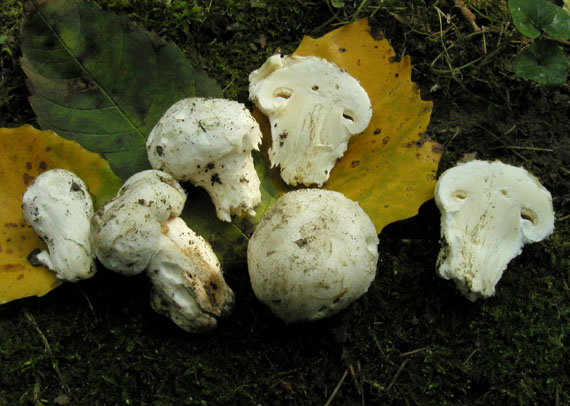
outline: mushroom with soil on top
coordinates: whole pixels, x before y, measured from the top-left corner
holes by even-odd
[[[372,107],[369,97],[357,80],[335,64],[324,59],[312,56],[305,57],[272,55],[258,70],[253,71],[249,77],[249,97],[270,121],[272,144],[269,150],[269,157],[272,167],[280,166],[281,178],[288,184],[294,186],[298,184],[322,186],[328,179],[337,159],[343,155],[347,148],[350,137],[365,130],[372,118]]]
[[[47,245],[48,251],[42,251],[36,254],[34,259],[54,272],[59,279],[73,282],[90,277],[96,272],[95,257],[89,240],[91,219],[93,215],[93,202],[85,184],[77,175],[64,169],[53,169],[40,174],[27,189],[22,198],[22,207],[24,219]]]
[[[552,233],[554,228],[554,214],[551,194],[542,186],[538,180],[524,169],[502,163],[498,161],[493,162],[474,160],[446,170],[440,177],[435,188],[435,201],[441,213],[441,223],[442,245],[437,261],[438,272],[441,277],[454,280],[460,291],[469,299],[473,301],[479,298],[487,298],[495,294],[495,287],[511,259],[520,254],[524,244],[541,241]]]
[[[287,193],[278,199],[260,221],[248,244],[247,260],[251,284],[257,298],[268,306],[275,314],[288,323],[321,319],[332,315],[347,307],[367,291],[376,274],[378,255],[378,239],[374,225],[368,216],[357,203],[345,197],[342,193],[317,189],[304,189]]]
[[[165,171],[179,181],[188,181],[207,190],[215,206],[218,218],[224,221],[231,221],[231,215],[255,214],[254,208],[261,202],[260,181],[254,167],[251,151],[258,150],[261,142],[261,132],[258,124],[243,104],[224,99],[188,98],[179,101],[169,108],[150,133],[146,144],[149,161],[154,169]]]
[[[201,237],[197,235],[179,218],[186,200],[186,194],[177,181],[164,171],[148,170],[134,175],[125,182],[114,199],[106,203],[93,217],[91,231],[91,240],[98,259],[107,268],[126,275],[135,275],[145,270],[153,283],[151,303],[156,311],[169,317],[184,330],[192,332],[209,331],[217,326],[216,317],[227,315],[233,307],[234,294],[224,280],[220,264],[210,245]]]

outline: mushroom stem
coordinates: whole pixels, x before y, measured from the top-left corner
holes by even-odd
[[[151,305],[155,311],[168,317],[184,330],[190,332],[202,332],[214,329],[217,325],[216,316],[224,316],[230,313],[233,306],[234,296],[232,291],[223,279],[220,265],[215,255],[207,243],[202,237],[198,236],[179,218],[175,218],[164,224],[162,228],[163,232],[157,243],[157,249],[148,266],[147,273],[153,285],[151,296]]]
[[[261,202],[260,181],[255,170],[253,161],[251,157],[251,152],[246,152],[229,155],[219,159],[215,164],[208,165],[199,172],[196,173],[193,179],[194,184],[203,188],[207,191],[215,206],[217,217],[224,221],[231,222],[231,214],[238,216],[245,214],[255,215],[254,208]],[[235,168],[231,171],[225,170],[227,168]]]

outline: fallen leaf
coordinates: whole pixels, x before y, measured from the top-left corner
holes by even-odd
[[[302,56],[318,56],[335,63],[357,79],[370,97],[373,109],[373,117],[367,129],[362,133],[352,137],[345,155],[337,162],[324,188],[341,192],[349,198],[358,202],[371,218],[378,233],[388,224],[415,215],[422,203],[432,198],[438,165],[444,148],[429,138],[426,132],[430,119],[432,103],[421,99],[417,85],[411,81],[411,63],[409,55],[397,62],[394,51],[379,29],[366,19],[362,19],[333,31],[318,39],[305,37],[294,54]],[[267,148],[271,138],[267,120],[257,108],[254,115],[260,123],[264,137],[263,151],[268,165]],[[292,189],[280,179],[278,167],[270,170],[271,179],[280,194]]]
[[[75,142],[66,140],[51,131],[40,131],[27,125],[22,127],[10,129],[4,128],[0,129],[0,171],[1,182],[0,190],[0,304],[17,299],[35,295],[42,296],[61,284],[53,272],[42,266],[32,266],[27,259],[28,255],[36,249],[45,250],[45,245],[24,221],[21,209],[21,199],[26,189],[38,175],[50,169],[61,168],[72,171],[85,181],[97,208],[116,194],[121,182],[112,172],[107,162],[100,155],[89,152]]]

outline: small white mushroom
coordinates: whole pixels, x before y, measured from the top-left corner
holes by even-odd
[[[338,192],[315,189],[305,189],[284,194],[268,211],[258,225],[249,242],[247,256],[250,279],[255,295],[283,320],[288,323],[320,319],[333,315],[345,308],[364,294],[368,289],[375,276],[378,257],[378,238],[373,223],[359,205]]]
[[[59,279],[73,282],[90,277],[96,272],[95,259],[89,239],[91,218],[93,214],[93,205],[91,197],[84,182],[77,176],[71,172],[63,169],[53,169],[40,174],[27,189],[22,200],[22,207],[24,219],[47,245],[49,253],[44,250],[37,254],[35,259],[46,266],[56,274]]]
[[[261,67],[250,74],[249,97],[268,118],[270,122],[272,138],[272,145],[268,152],[272,167],[280,166],[281,176],[286,183],[294,186],[298,184],[322,186],[328,179],[337,159],[342,157],[347,148],[350,137],[366,129],[372,116],[372,109],[369,97],[358,81],[336,65],[324,59],[316,57],[286,56],[272,55]]]
[[[261,202],[260,182],[254,167],[251,151],[258,150],[261,142],[261,132],[258,124],[243,104],[234,101],[222,99],[188,98],[179,101],[169,108],[152,130],[147,140],[147,149],[149,161],[154,169],[165,171],[179,181],[188,181],[207,190],[215,206],[218,218],[224,221],[231,221],[231,215],[255,214],[254,208]]]
[[[551,195],[539,182],[536,178],[523,169],[498,162],[479,161],[474,160],[446,170],[440,177],[435,187],[435,201],[441,213],[442,248],[438,256],[437,265],[438,272],[441,277],[454,280],[460,291],[469,299],[487,298],[495,294],[495,287],[511,259],[520,254],[524,244],[541,241],[552,233],[554,228],[554,215]]]
[[[170,317],[174,322],[186,331],[199,332],[215,329],[217,316],[223,316],[230,312],[233,305],[233,292],[224,280],[220,264],[210,245],[202,238],[198,236],[179,218],[186,200],[186,194],[176,180],[165,172],[149,170],[138,173],[126,181],[119,191],[117,196],[96,212],[93,218],[91,240],[98,259],[107,268],[126,275],[134,275],[146,270],[153,284],[152,305],[155,310]]]

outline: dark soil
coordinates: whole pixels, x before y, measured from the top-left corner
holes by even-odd
[[[148,280],[144,277],[125,278],[102,269],[92,280],[65,285],[41,298],[28,298],[0,306],[0,406],[39,405],[324,405],[570,405],[570,85],[547,89],[513,76],[512,59],[526,44],[513,27],[504,1],[468,1],[485,33],[475,35],[451,1],[349,2],[339,9],[325,2],[232,0],[227,2],[173,1],[176,6],[166,7],[167,2],[144,0],[100,1],[103,6],[126,13],[139,24],[171,39],[225,88],[225,97],[247,101],[247,74],[278,48],[291,53],[305,33],[317,37],[355,18],[373,16],[399,56],[411,55],[414,81],[422,88],[422,98],[434,101],[428,134],[446,147],[439,171],[445,170],[467,155],[526,167],[552,192],[557,219],[555,233],[544,242],[526,246],[522,254],[511,262],[493,298],[473,303],[461,296],[451,282],[438,278],[434,265],[439,249],[439,213],[432,200],[424,204],[416,217],[387,226],[380,236],[380,258],[377,277],[368,293],[344,312],[324,321],[288,326],[276,319],[253,295],[245,267],[225,272],[227,281],[237,294],[233,316],[220,321],[216,331],[208,335],[190,335],[150,309]],[[34,114],[28,104],[24,76],[18,66],[17,27],[23,4],[9,0],[0,15],[2,31],[0,122],[6,128],[34,122]]]

